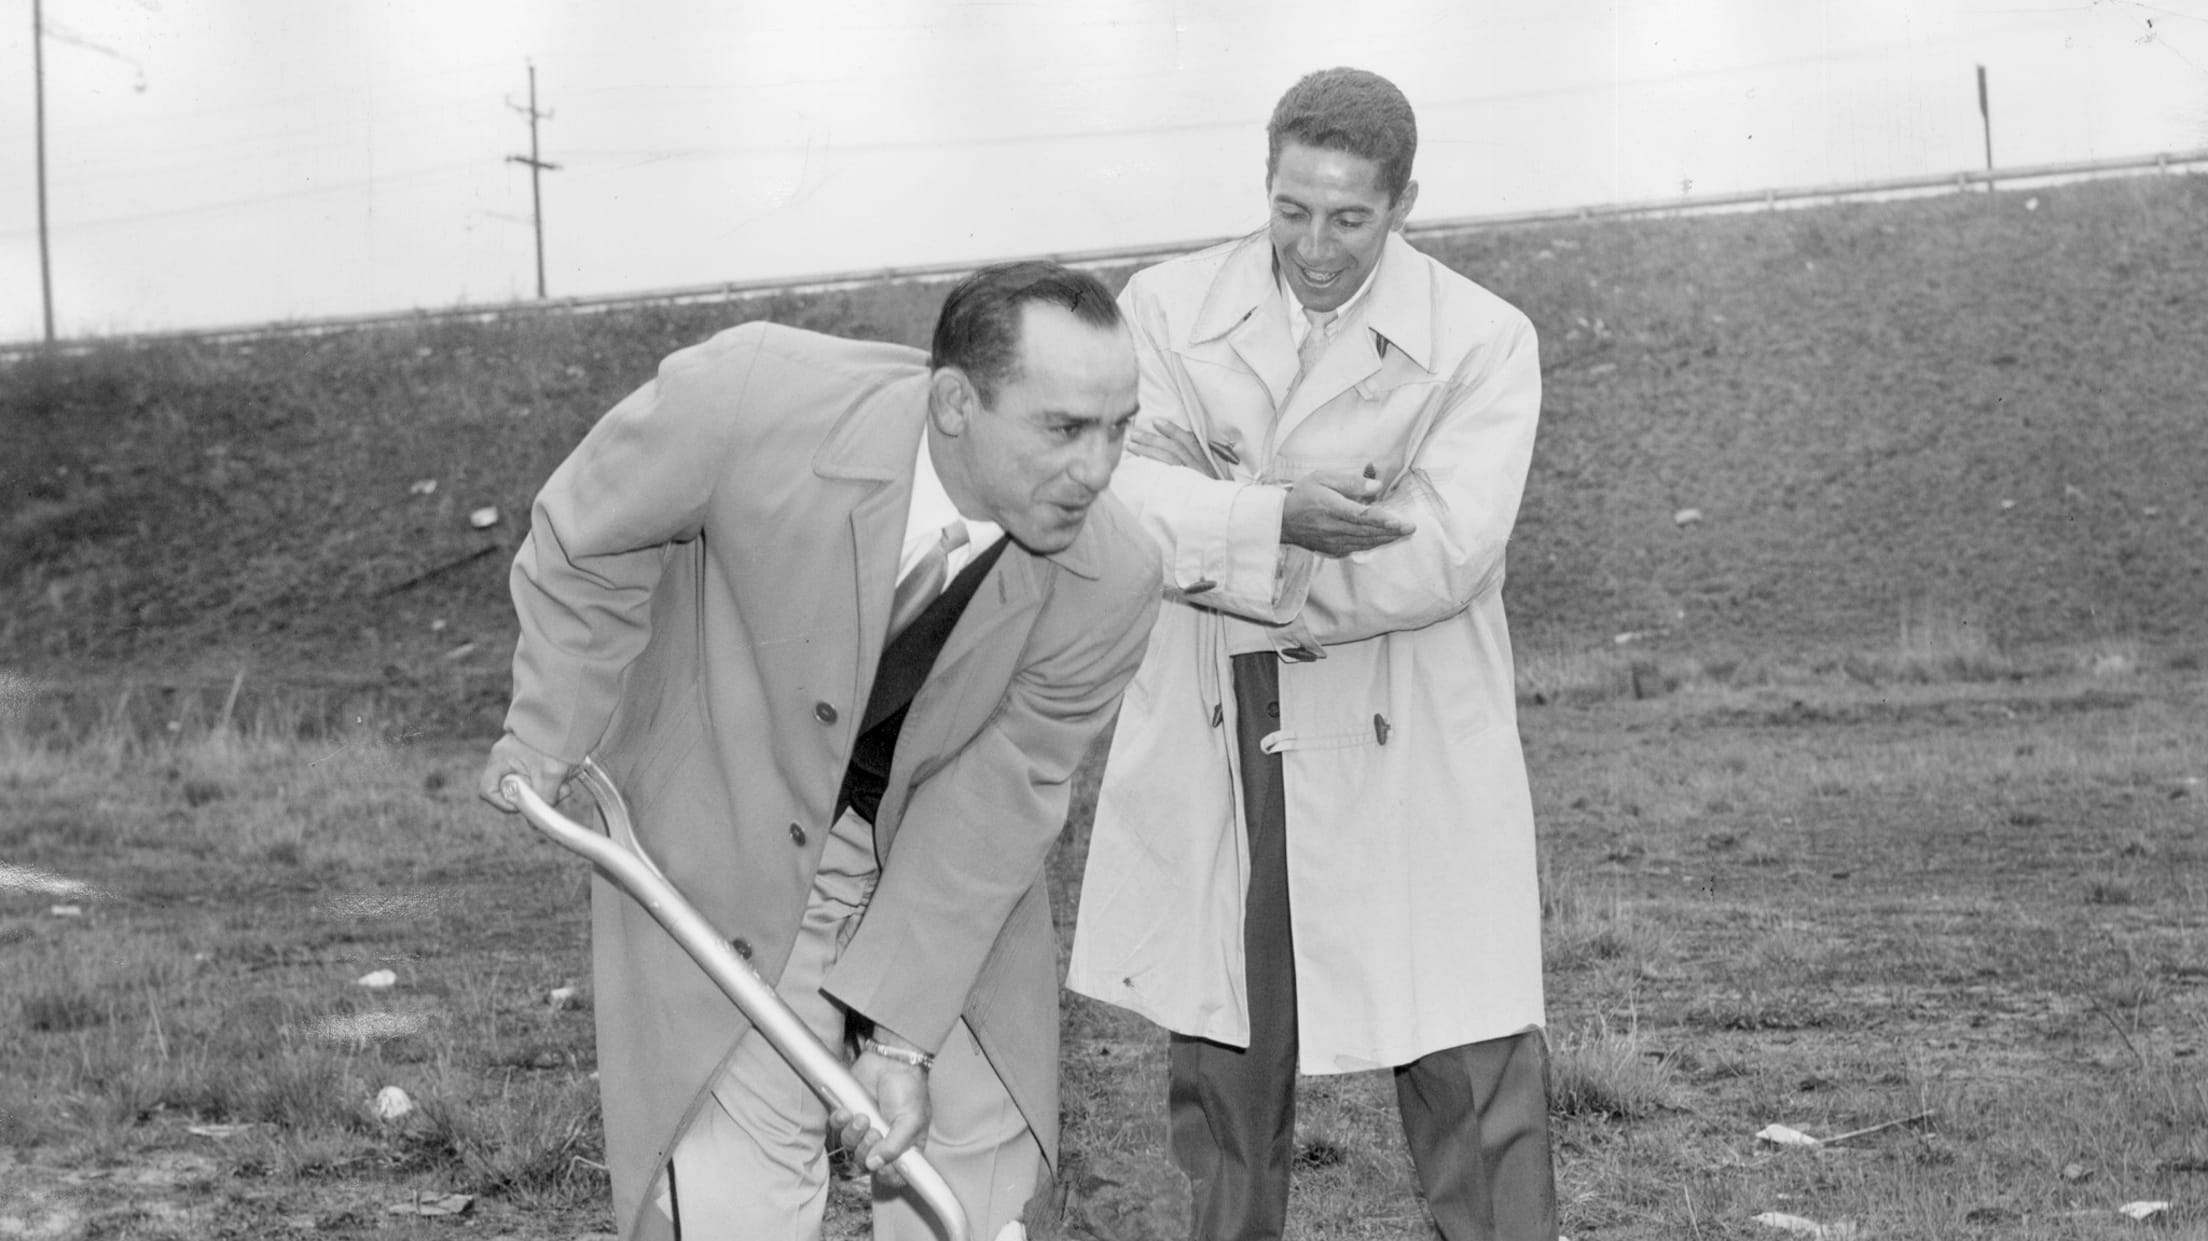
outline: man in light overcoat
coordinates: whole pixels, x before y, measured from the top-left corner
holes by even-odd
[[[1157,604],[1157,555],[1106,488],[1137,405],[1127,328],[1094,278],[1048,264],[1013,264],[976,273],[947,297],[930,353],[750,323],[680,352],[593,428],[541,492],[511,579],[520,624],[513,703],[481,787],[503,809],[498,779],[516,772],[549,799],[584,756],[595,755],[627,796],[639,838],[670,878],[831,1047],[857,1042],[852,1072],[880,1098],[887,1134],[844,1133],[877,1170],[919,1141],[965,1204],[979,1238],[1019,1237],[1023,1209],[1047,1182],[1057,1136],[1056,954],[1043,863],[1066,815],[1073,774],[1137,666]],[[645,911],[598,879],[591,902],[600,1078],[617,1224],[623,1238],[818,1237],[828,1181],[829,1113]],[[876,1237],[934,1237],[907,1192],[876,1178]]]
[[[1268,230],[1137,272],[1120,297],[1137,339],[1143,416],[1114,485],[1164,551],[1166,602],[1115,731],[1086,866],[1069,986],[1152,1018],[1170,1030],[1170,1152],[1195,1185],[1199,1238],[1279,1238],[1285,1225],[1297,1075],[1393,1069],[1405,1133],[1433,1220],[1447,1238],[1554,1238],[1534,823],[1515,719],[1514,674],[1502,600],[1505,554],[1534,444],[1540,389],[1536,335],[1523,313],[1410,246],[1398,233],[1416,197],[1412,109],[1392,84],[1366,72],[1334,70],[1308,76],[1282,98],[1269,127]]]

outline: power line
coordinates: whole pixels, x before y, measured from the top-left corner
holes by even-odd
[[[73,231],[214,212],[230,211],[237,208],[375,188],[399,181],[451,176],[481,170],[480,162],[469,162],[352,179],[270,194],[69,221],[66,228]],[[0,237],[22,236],[29,229],[0,230]]]
[[[109,57],[129,66],[135,74],[134,89],[142,93],[147,88],[143,64],[132,56],[105,45],[58,24],[49,21],[43,23],[43,32],[48,38]]]
[[[142,132],[151,124],[165,127],[236,116],[265,116],[275,109],[295,115],[313,103],[332,100],[343,101],[412,84],[468,76],[472,81],[480,71],[506,62],[485,60],[427,70],[383,76],[286,94],[270,99],[253,98],[214,106],[165,110],[151,121],[135,118],[113,121],[73,124],[72,133],[85,134],[115,131]],[[451,113],[458,99],[429,99],[401,111]],[[469,87],[466,94],[480,93]]]

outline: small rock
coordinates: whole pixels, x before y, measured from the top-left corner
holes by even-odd
[[[375,1115],[380,1119],[388,1122],[402,1119],[414,1111],[415,1106],[409,1095],[400,1087],[392,1085],[382,1088],[376,1095],[372,1105]]]
[[[2076,1183],[2089,1179],[2093,1174],[2093,1170],[2073,1161],[2062,1168],[2061,1177],[2067,1182]]]
[[[380,969],[365,975],[356,980],[356,985],[370,989],[385,989],[395,986],[397,979],[395,972],[389,969]]]
[[[71,918],[82,917],[84,913],[83,906],[75,904],[58,904],[50,907],[49,916]]]
[[[577,986],[563,986],[552,989],[548,994],[548,1003],[555,1009],[565,1010],[581,1008],[580,991]]]
[[[2168,1211],[2172,1205],[2166,1201],[2134,1201],[2123,1205],[2118,1208],[2119,1213],[2136,1222],[2145,1222]]]
[[[1682,528],[1697,524],[1703,520],[1703,513],[1697,508],[1681,508],[1674,513],[1673,518],[1675,525]]]
[[[487,529],[497,524],[500,518],[499,510],[494,506],[486,506],[473,510],[469,515],[469,523],[472,528],[479,530]]]
[[[1803,1132],[1781,1124],[1770,1124],[1755,1134],[1759,1141],[1778,1146],[1815,1148],[1824,1145],[1821,1140]]]
[[[1823,1224],[1801,1217],[1779,1212],[1766,1212],[1753,1217],[1754,1222],[1790,1233],[1811,1238],[1815,1241],[1852,1241],[1857,1232],[1855,1224],[1844,1222]]]
[[[438,486],[437,480],[432,478],[415,481],[409,488],[411,494],[421,496],[432,495]]]

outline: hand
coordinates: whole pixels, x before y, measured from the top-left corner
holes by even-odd
[[[518,775],[548,804],[556,803],[563,787],[573,773],[572,765],[535,751],[508,733],[494,746],[478,783],[479,797],[505,813],[518,813],[519,806],[510,801],[500,787],[506,775]]]
[[[1346,470],[1316,471],[1297,482],[1288,492],[1282,515],[1280,542],[1336,558],[1390,544],[1411,534],[1416,527],[1387,513],[1374,511],[1369,507],[1381,495],[1381,485],[1368,466],[1364,475]]]
[[[1191,469],[1209,478],[1217,479],[1221,476],[1201,443],[1192,431],[1168,422],[1159,421],[1130,427],[1126,450],[1137,456],[1169,465]]]
[[[893,1164],[907,1149],[924,1147],[931,1111],[926,1070],[868,1052],[862,1052],[852,1066],[853,1076],[872,1094],[889,1128],[886,1134],[875,1132],[863,1117],[839,1108],[831,1114],[830,1125],[856,1159],[882,1183],[892,1187],[903,1186],[904,1180]]]

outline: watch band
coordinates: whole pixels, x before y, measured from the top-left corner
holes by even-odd
[[[862,1053],[870,1053],[926,1072],[932,1068],[934,1056],[922,1051],[883,1044],[871,1036],[860,1038],[859,1046]]]

